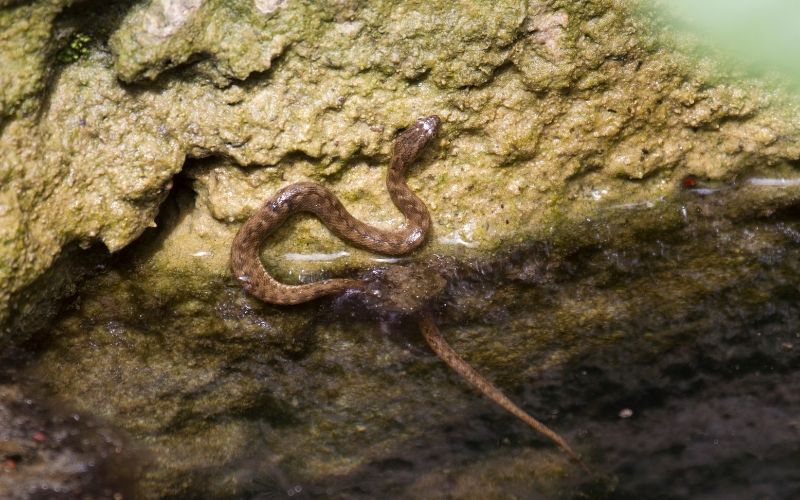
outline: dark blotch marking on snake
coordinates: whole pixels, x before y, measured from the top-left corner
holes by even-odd
[[[430,215],[425,204],[409,189],[404,176],[406,170],[417,158],[439,129],[442,120],[436,116],[430,116],[419,120],[396,137],[386,180],[387,188],[393,202],[407,219],[398,230],[387,231],[364,223],[354,218],[344,207],[334,194],[319,184],[304,182],[293,184],[282,189],[243,224],[232,243],[231,266],[233,273],[247,292],[265,302],[282,305],[303,303],[323,296],[340,293],[352,289],[363,290],[367,285],[367,281],[350,279],[331,279],[302,285],[287,285],[279,282],[267,273],[260,259],[260,248],[267,237],[292,214],[299,212],[312,212],[338,237],[358,247],[380,254],[398,256],[414,250],[424,242],[431,225]],[[559,446],[569,456],[583,466],[582,461],[563,438],[513,403],[496,387],[476,371],[448,345],[440,333],[430,312],[425,311],[421,314],[419,325],[425,339],[433,351],[450,367],[480,392]]]

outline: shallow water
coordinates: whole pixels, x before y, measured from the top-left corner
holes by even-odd
[[[121,435],[112,461],[101,455],[85,471],[128,493],[132,479],[115,480],[120,457],[142,469],[135,480],[140,495],[151,497],[213,496],[227,498],[333,497],[492,498],[790,498],[800,495],[800,225],[796,212],[788,211],[766,220],[737,223],[702,219],[673,234],[651,234],[626,249],[600,245],[565,255],[539,244],[517,249],[486,262],[432,264],[449,282],[436,307],[442,332],[461,354],[524,408],[569,439],[599,476],[587,477],[548,442],[468,388],[426,349],[412,319],[393,314],[363,313],[345,299],[292,308],[274,308],[251,301],[230,281],[211,283],[204,295],[174,278],[174,289],[152,287],[153,276],[133,259],[118,260],[85,287],[55,323],[3,362],[3,383],[47,404],[52,413],[80,414]],[[26,473],[26,457],[20,456],[15,473]]]

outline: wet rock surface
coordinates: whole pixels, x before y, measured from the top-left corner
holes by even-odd
[[[48,401],[24,392],[23,388],[16,384],[0,383],[0,497],[8,499],[71,498],[114,499],[134,498],[140,463],[138,457],[131,450],[125,437],[117,430],[85,413],[67,413],[54,401]],[[4,379],[10,375],[7,366],[0,371]]]
[[[362,307],[366,309],[366,314],[379,319],[384,315],[408,316],[417,314],[439,301],[447,283],[445,276],[445,268],[440,261],[428,265],[414,264],[409,265],[397,264],[374,270],[363,276],[368,284],[366,290],[357,297],[353,297],[351,308]]]
[[[148,449],[149,460],[140,486],[152,497],[206,494],[241,496],[373,497],[379,495],[469,498],[476,487],[496,495],[587,496],[591,498],[640,498],[657,489],[668,499],[699,495],[722,499],[731,494],[790,497],[797,492],[798,404],[794,384],[800,364],[797,347],[800,217],[794,208],[755,222],[736,222],[702,215],[708,199],[701,198],[686,206],[690,216],[682,230],[650,232],[635,248],[597,245],[572,254],[546,245],[523,246],[491,260],[437,267],[448,283],[433,303],[441,330],[453,347],[526,409],[569,439],[599,475],[588,477],[539,436],[474,393],[425,348],[412,317],[363,311],[352,315],[333,300],[299,307],[277,308],[251,301],[231,280],[208,284],[206,295],[189,298],[191,276],[160,277],[146,261],[119,262],[112,271],[94,279],[41,344],[33,343],[20,371],[46,393],[70,401],[120,427]]]
[[[709,58],[695,59],[650,17],[634,15],[639,3],[599,0],[574,4],[512,1],[482,5],[438,1],[399,6],[392,2],[167,1],[161,2],[40,2],[2,4],[4,76],[0,148],[0,343],[10,343],[27,331],[23,317],[51,315],[57,308],[46,304],[73,280],[58,287],[38,287],[38,281],[71,246],[102,245],[116,253],[152,225],[162,202],[181,181],[198,196],[190,224],[160,258],[165,270],[201,267],[211,280],[227,273],[227,247],[240,222],[277,189],[298,180],[315,180],[331,188],[358,218],[389,227],[402,222],[382,184],[393,135],[421,115],[438,114],[445,122],[440,139],[409,174],[411,187],[430,206],[435,230],[422,255],[477,256],[538,239],[577,249],[588,243],[574,228],[586,219],[606,218],[612,227],[632,223],[648,226],[675,223],[677,214],[668,202],[677,196],[680,180],[691,174],[715,183],[745,182],[752,178],[793,177],[800,152],[796,98],[769,82],[733,74]],[[312,220],[300,218],[281,230],[265,251],[274,273],[285,278],[373,266],[372,256],[343,245]],[[752,190],[736,209],[744,216],[771,208],[777,201]],[[340,257],[326,262],[282,259],[285,254],[332,254]],[[629,207],[653,206],[630,220]],[[798,189],[787,190],[783,203],[798,199]]]
[[[800,124],[796,98],[774,82],[738,75],[692,52],[650,18],[633,15],[636,1],[462,3],[427,1],[410,9],[391,2],[175,2],[0,2],[0,87],[0,346],[6,372],[0,409],[8,414],[0,482],[26,495],[44,483],[72,494],[127,495],[132,482],[144,497],[472,497],[477,490],[496,497],[641,498],[656,490],[666,497],[798,496],[797,358]],[[262,255],[270,272],[289,283],[341,275],[375,277],[373,293],[284,308],[261,304],[246,296],[227,271],[230,242],[241,221],[280,187],[305,179],[330,186],[357,218],[387,227],[401,223],[382,181],[393,135],[416,118],[433,112],[446,121],[439,140],[409,172],[409,184],[431,208],[434,229],[424,249],[396,263],[346,246],[310,217],[296,217],[273,234]],[[425,348],[413,315],[430,307],[452,347],[528,411],[568,438],[599,474],[587,478],[547,442],[470,390]],[[129,468],[122,434],[144,450],[142,476],[126,480]],[[62,438],[31,443],[28,425]],[[58,467],[69,452],[85,467],[80,473]],[[78,292],[75,286],[87,272],[95,274]]]

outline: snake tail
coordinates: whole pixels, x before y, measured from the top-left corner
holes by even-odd
[[[588,468],[583,462],[579,456],[561,436],[541,422],[530,415],[513,402],[498,388],[479,373],[456,352],[449,345],[441,334],[431,313],[426,311],[422,313],[419,321],[420,329],[427,343],[435,354],[466,381],[481,393],[515,416],[537,432],[549,439],[565,452],[569,457],[580,465],[585,471],[589,472]]]

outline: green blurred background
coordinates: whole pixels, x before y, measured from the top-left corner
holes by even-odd
[[[703,43],[733,59],[739,64],[758,72],[778,71],[791,78],[794,84],[800,84],[800,0],[655,0],[650,3],[670,23],[682,30],[687,30],[699,36]]]

